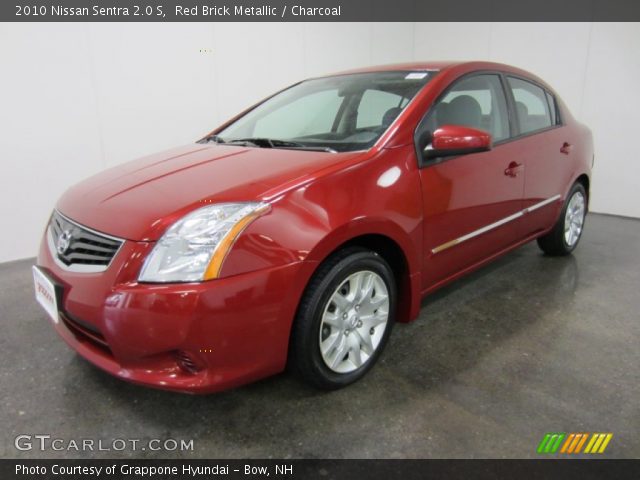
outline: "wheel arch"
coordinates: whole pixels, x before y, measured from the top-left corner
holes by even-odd
[[[574,183],[578,183],[582,184],[584,188],[587,195],[587,211],[588,209],[590,197],[590,179],[589,177],[585,172],[577,177]]]
[[[409,267],[407,259],[402,249],[399,244],[389,237],[381,234],[365,234],[353,238],[337,248],[336,251],[346,248],[356,246],[368,249],[380,255],[389,265],[394,275],[397,289],[398,306],[397,315],[397,321],[406,322],[410,320],[411,291],[411,277],[409,273]]]
[[[417,315],[420,305],[420,286],[421,276],[418,267],[417,250],[413,247],[413,243],[407,235],[402,235],[393,228],[386,224],[384,228],[362,230],[352,225],[346,228],[350,235],[343,235],[340,228],[332,235],[324,239],[308,254],[307,259],[314,262],[315,267],[307,282],[309,282],[321,264],[328,258],[342,249],[355,246],[363,247],[377,253],[388,263],[393,272],[396,282],[398,297],[398,307],[396,321],[405,323],[414,319]]]

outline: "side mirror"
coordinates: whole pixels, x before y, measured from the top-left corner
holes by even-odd
[[[448,156],[461,155],[486,151],[492,149],[492,139],[489,133],[469,127],[453,125],[444,125],[435,130],[432,134],[424,138],[423,152],[428,159]]]

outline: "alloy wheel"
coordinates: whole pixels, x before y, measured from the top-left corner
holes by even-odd
[[[578,190],[571,198],[566,209],[564,227],[564,238],[568,247],[573,247],[577,242],[580,237],[583,227],[586,210],[585,206],[586,204],[584,195]]]

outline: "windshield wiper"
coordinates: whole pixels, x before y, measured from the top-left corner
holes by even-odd
[[[218,144],[222,144],[227,143],[226,141],[219,136],[215,134],[213,134],[205,137],[197,143],[207,143],[212,142]]]
[[[300,145],[302,146],[284,146],[280,148],[289,149],[301,150],[312,151],[321,151],[331,153],[338,153],[338,151],[330,147],[316,146]]]
[[[237,144],[254,145],[263,148],[276,148],[295,149],[315,151],[323,151],[333,153],[337,153],[337,151],[329,147],[307,145],[297,142],[284,140],[255,137],[250,137],[248,138],[235,139],[224,142],[228,144]]]
[[[302,145],[295,142],[291,142],[282,140],[271,139],[262,137],[247,137],[249,138],[244,138],[234,139],[227,142],[230,144],[251,144],[259,147],[266,148],[271,148],[283,146],[300,146]]]

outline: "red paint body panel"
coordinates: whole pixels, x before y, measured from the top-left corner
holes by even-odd
[[[91,225],[93,229],[131,240],[157,240],[169,225],[189,211],[213,201],[231,201],[257,198],[274,187],[289,181],[307,178],[315,171],[345,161],[355,155],[349,153],[338,156],[328,155],[322,152],[282,150],[265,150],[235,146],[197,145],[185,146],[130,162],[99,174],[69,189],[59,201],[57,208],[67,216],[84,225]]]
[[[97,274],[69,272],[57,264],[44,240],[37,262],[64,291],[61,309],[102,334],[108,350],[62,322],[55,328],[70,346],[99,367],[126,380],[166,389],[197,393],[219,391],[282,371],[286,363],[291,326],[303,291],[320,262],[345,243],[372,235],[389,240],[403,254],[404,266],[397,266],[400,277],[400,321],[409,321],[418,314],[421,296],[548,230],[554,225],[568,190],[580,175],[589,179],[593,150],[590,131],[576,122],[560,100],[559,104],[563,126],[497,144],[491,151],[458,156],[420,169],[414,142],[415,128],[434,102],[454,80],[475,70],[513,73],[547,85],[529,73],[504,65],[484,62],[438,63],[374,67],[363,71],[398,70],[439,70],[438,74],[414,98],[372,148],[364,152],[334,153],[195,144],[178,148],[113,168],[67,190],[56,209],[79,224],[126,240],[107,271]],[[156,285],[136,282],[147,254],[169,226],[186,213],[209,203],[257,200],[271,203],[271,210],[250,224],[238,238],[224,262],[220,278],[208,282]],[[558,199],[538,209],[435,254],[441,246],[557,195]],[[188,351],[202,370],[194,374],[183,371],[176,363],[176,351]],[[565,143],[572,145],[568,153],[560,152]],[[507,172],[513,162],[520,166]]]
[[[41,247],[38,262],[53,280],[64,287],[64,308],[68,313],[99,330],[109,345],[109,352],[61,322],[55,327],[63,339],[83,356],[104,370],[135,383],[194,393],[208,393],[240,385],[281,371],[286,363],[290,323],[304,286],[305,262],[296,262],[280,267],[257,271],[207,283],[156,285],[138,284],[135,280],[145,254],[150,250],[150,243],[128,242],[114,261],[121,269],[113,269],[101,274],[73,274],[61,271],[56,265],[46,244]],[[177,350],[189,351],[205,369],[194,375],[184,372],[176,365],[175,354]],[[133,258],[132,262],[121,262]]]
[[[491,151],[455,157],[447,161],[421,169],[420,174],[423,186],[424,222],[425,237],[423,253],[423,290],[454,273],[480,261],[485,257],[509,247],[518,238],[520,221],[516,220],[490,231],[475,239],[463,243],[434,255],[432,250],[445,243],[512,215],[522,210],[522,194],[524,186],[524,175],[512,178],[503,174],[517,147],[515,142],[498,145]]]

